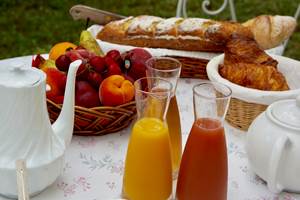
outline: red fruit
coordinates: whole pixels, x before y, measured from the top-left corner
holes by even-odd
[[[88,80],[88,76],[89,72],[88,66],[84,61],[79,67],[77,71],[77,72],[76,76],[77,80]]]
[[[85,48],[81,46],[78,46],[74,49],[76,50],[81,49],[85,49]]]
[[[135,80],[146,76],[146,64],[145,64],[148,59],[152,57],[150,53],[147,51],[141,48],[135,48],[125,53],[123,56],[125,59],[125,64],[124,68],[125,74],[126,74]]]
[[[88,108],[100,106],[100,101],[99,99],[97,90],[94,89],[88,82],[84,81],[79,81],[77,82],[76,83],[75,102],[77,106],[80,106]]]
[[[95,55],[96,57],[96,54],[92,52],[87,51],[89,50],[83,49],[76,49],[78,50],[74,50],[79,53],[83,58],[88,60],[94,57]]]
[[[105,62],[107,69],[104,73],[101,74],[104,76],[104,78],[108,77],[112,75],[121,75],[122,73],[120,66],[111,58],[106,56],[105,58]]]
[[[89,83],[93,86],[98,90],[100,85],[102,81],[103,80],[101,75],[98,73],[94,71],[90,71],[88,75],[88,79]]]
[[[58,57],[55,62],[56,67],[61,71],[68,72],[69,66],[71,62],[70,58],[69,57],[65,55],[62,55]]]
[[[110,76],[113,75],[122,75],[121,69],[120,68],[118,64],[114,63],[110,65],[109,64],[107,71],[108,72],[104,74],[104,76],[105,78]]]
[[[106,56],[109,57],[110,57],[120,66],[122,66],[123,62],[123,60],[119,51],[117,50],[109,50],[111,51],[107,52]]]
[[[67,78],[65,73],[58,70],[54,68],[48,68],[43,71],[47,74],[46,82],[50,87],[50,91],[47,91],[47,97],[48,95],[53,96],[57,96],[64,95],[65,88],[66,82],[66,78]]]
[[[104,58],[103,58],[99,56],[94,56],[96,57],[91,58],[89,62],[90,64],[96,72],[101,73],[103,73],[106,69],[105,62]]]
[[[105,63],[107,66],[112,64],[116,63],[113,58],[109,57],[110,56],[106,56],[104,57]]]
[[[34,58],[33,56],[32,59],[32,67],[40,68],[41,65],[45,62],[45,58],[43,58],[40,54],[36,54],[38,55]]]
[[[68,57],[69,57],[69,58],[71,61],[72,62],[79,59],[84,60],[84,59],[80,54],[80,53],[76,51],[78,50],[69,50],[71,51],[67,51],[65,55]]]
[[[126,74],[123,74],[123,77],[127,80],[128,80],[132,83],[134,83],[134,79]]]

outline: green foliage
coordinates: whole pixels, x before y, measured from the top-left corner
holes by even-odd
[[[135,15],[146,14],[167,17],[175,16],[177,0],[81,0],[77,1],[73,0],[28,0],[24,1],[20,0],[1,0],[0,3],[0,59],[24,55],[49,52],[52,45],[58,42],[67,41],[78,43],[80,34],[85,27],[85,21],[74,21],[69,14],[69,9],[76,4],[82,4],[105,10],[115,12],[124,15]],[[261,14],[294,15],[299,1],[297,0],[236,0],[235,3],[238,20],[241,22]],[[300,30],[298,27],[296,31],[292,36],[285,52],[286,56],[300,60]],[[198,17],[209,17],[202,12],[201,7],[202,0],[188,0],[188,15]],[[211,0],[212,4],[210,6],[211,10],[217,9],[222,5],[223,0]],[[217,19],[230,19],[229,10],[227,7],[226,11],[216,17],[211,17]]]

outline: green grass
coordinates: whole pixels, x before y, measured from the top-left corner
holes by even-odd
[[[0,59],[18,56],[49,52],[52,45],[61,41],[71,41],[77,44],[81,30],[85,28],[85,21],[73,21],[68,11],[71,6],[77,4],[83,4],[125,15],[138,15],[143,14],[156,15],[166,17],[175,16],[177,0],[88,0],[84,1],[66,0],[42,0],[38,1],[30,0],[25,1],[19,0],[0,0]],[[241,22],[261,14],[293,15],[296,10],[299,0],[268,0],[264,1],[258,0],[236,0],[235,2],[238,19]],[[292,36],[285,52],[285,56],[291,57],[300,60],[300,28],[298,27]],[[209,18],[201,10],[201,0],[189,0],[188,7],[188,16],[203,17]],[[229,9],[225,9],[227,10],[213,19],[229,19]],[[210,9],[216,9],[222,4],[222,0],[211,0],[212,4]]]

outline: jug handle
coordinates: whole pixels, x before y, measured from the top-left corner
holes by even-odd
[[[286,135],[282,136],[276,141],[274,146],[273,147],[270,160],[269,167],[268,186],[269,190],[275,193],[280,193],[282,190],[283,189],[281,185],[278,184],[278,177],[280,161],[282,157],[285,146],[289,139]]]

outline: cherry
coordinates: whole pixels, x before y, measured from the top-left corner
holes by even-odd
[[[99,56],[94,56],[96,57],[91,58],[89,62],[89,63],[93,68],[96,72],[101,73],[103,73],[106,69],[105,62],[104,58],[103,58]]]
[[[55,62],[56,67],[61,71],[67,72],[69,68],[69,66],[71,62],[70,58],[69,57],[65,55],[62,55],[58,57]]]
[[[111,58],[120,66],[124,65],[123,64],[123,60],[119,51],[117,50],[109,50],[111,51],[107,52],[106,56]]]

